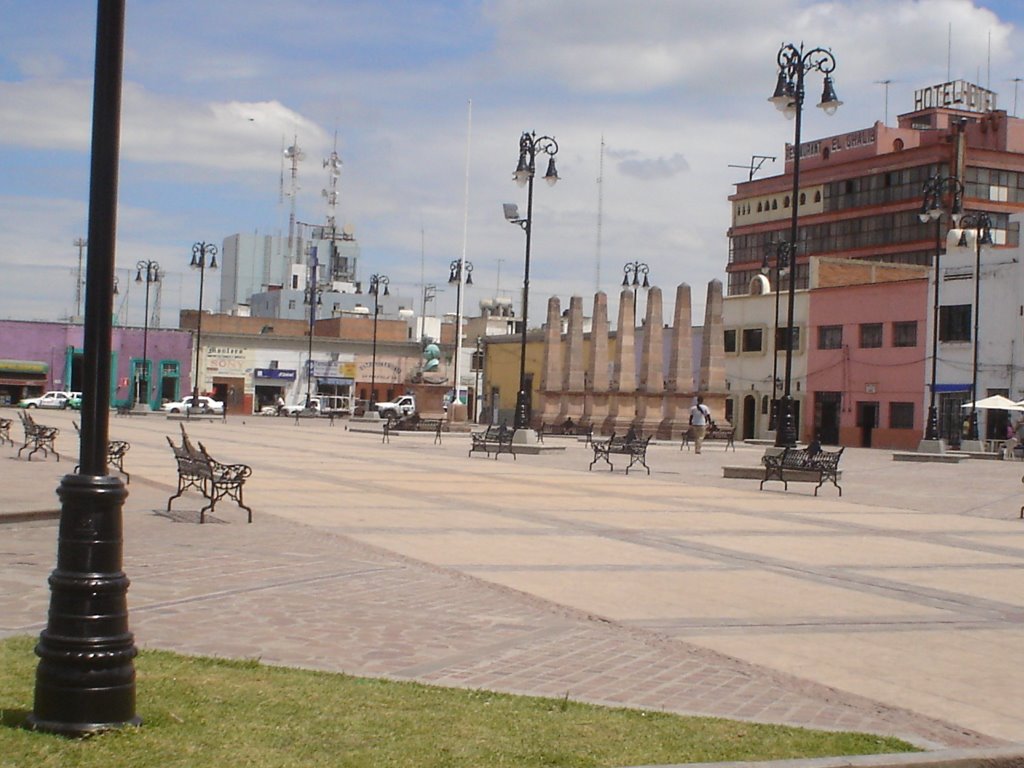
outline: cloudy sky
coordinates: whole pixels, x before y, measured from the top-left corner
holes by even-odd
[[[774,87],[777,51],[784,42],[830,47],[838,61],[834,82],[844,105],[831,119],[810,108],[804,122],[805,140],[867,127],[888,118],[911,109],[914,89],[960,77],[991,87],[1012,115],[1024,72],[1024,5],[1017,0],[773,0],[633,0],[294,0],[128,0],[117,260],[121,287],[117,309],[123,322],[142,324],[142,292],[131,282],[138,259],[155,259],[165,273],[160,324],[174,327],[179,309],[197,304],[198,276],[187,269],[193,241],[220,241],[235,232],[287,233],[290,201],[281,201],[282,146],[297,140],[307,159],[299,166],[298,220],[317,223],[326,219],[324,162],[335,139],[343,162],[337,220],[351,225],[362,247],[361,278],[383,272],[400,293],[417,297],[422,278],[439,285],[438,309],[453,311],[456,295],[446,284],[449,262],[464,250],[475,267],[468,302],[498,294],[520,300],[525,236],[502,219],[502,202],[526,204],[525,193],[511,181],[523,130],[557,138],[560,184],[535,188],[530,318],[540,321],[549,295],[591,297],[598,286],[609,293],[614,313],[625,262],[648,263],[652,282],[665,290],[667,320],[677,283],[690,283],[699,324],[707,281],[724,278],[731,194],[753,155],[773,155],[761,175],[781,174],[784,148],[794,128],[765,101]],[[0,0],[0,168],[0,318],[55,320],[76,312],[77,239],[85,236],[96,4],[79,0]],[[809,105],[820,84],[808,86]]]

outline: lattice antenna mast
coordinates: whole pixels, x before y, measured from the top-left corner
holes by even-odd
[[[84,283],[83,276],[83,254],[84,250],[87,246],[87,240],[79,236],[73,241],[73,245],[78,248],[78,262],[76,286],[75,292],[76,312],[75,311],[76,318],[82,318],[82,288]]]
[[[166,274],[158,268],[156,272],[156,280],[153,281],[154,295],[154,299],[152,303],[150,319],[148,325],[153,328],[160,328],[160,317],[162,288]]]
[[[328,211],[327,216],[327,224],[333,236],[336,229],[336,210],[338,202],[338,183],[341,171],[342,161],[337,151],[337,132],[335,132],[333,149],[329,157],[323,160],[323,167],[328,170],[328,187],[322,190],[322,195],[326,199]]]
[[[287,193],[291,199],[290,208],[288,242],[288,253],[290,258],[294,255],[297,263],[299,261],[296,245],[295,231],[296,227],[296,198],[300,187],[298,183],[298,163],[305,158],[305,154],[297,144],[297,136],[294,136],[292,145],[285,149],[284,158],[290,161],[291,173],[290,189]]]

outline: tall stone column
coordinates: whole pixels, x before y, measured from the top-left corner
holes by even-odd
[[[692,331],[692,313],[691,290],[689,284],[683,283],[677,287],[674,312],[669,364],[665,384],[664,417],[658,431],[659,438],[673,439],[681,436],[688,426],[689,409],[694,393]]]
[[[664,397],[664,359],[663,308],[661,288],[651,287],[648,294],[642,345],[638,393],[636,399],[636,418],[634,425],[638,432],[644,436],[657,433],[662,417],[662,404]]]
[[[539,391],[540,402],[534,412],[533,425],[538,428],[543,424],[551,425],[555,423],[559,413],[562,389],[562,366],[564,353],[561,338],[561,320],[560,299],[556,296],[549,298],[544,336],[542,373]]]
[[[704,395],[705,403],[711,411],[715,422],[725,422],[725,402],[727,395],[725,382],[723,316],[723,287],[721,281],[713,280],[708,283],[704,325],[702,336],[701,363],[698,387],[699,392]]]
[[[633,322],[634,296],[632,289],[624,289],[620,294],[613,376],[613,380],[610,384],[611,393],[608,416],[605,420],[604,433],[615,432],[623,435],[636,418],[635,330]]]
[[[575,423],[579,424],[583,415],[584,405],[584,382],[585,376],[583,334],[583,309],[582,296],[572,296],[570,302],[566,340],[564,347],[564,361],[562,372],[561,401],[557,423],[563,423],[570,417]]]
[[[594,297],[589,353],[584,380],[585,395],[582,422],[584,426],[593,426],[595,432],[599,433],[603,431],[609,408],[609,339],[607,296],[604,292],[597,292]]]

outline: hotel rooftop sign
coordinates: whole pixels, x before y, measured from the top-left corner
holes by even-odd
[[[991,91],[963,80],[957,80],[931,86],[915,91],[914,98],[914,111],[918,111],[938,107],[950,108],[982,113],[991,111],[996,109],[997,94]]]

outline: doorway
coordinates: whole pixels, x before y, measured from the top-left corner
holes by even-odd
[[[755,437],[754,431],[756,419],[756,398],[752,395],[745,395],[743,403],[743,424],[742,435],[744,440],[751,439]]]
[[[815,392],[814,411],[814,430],[822,444],[838,445],[840,441],[840,426],[842,393],[833,391],[821,391]]]
[[[879,403],[876,401],[865,401],[857,403],[856,415],[857,417],[856,425],[860,431],[860,446],[869,448],[872,447],[872,436],[873,430],[878,427],[879,410]]]

